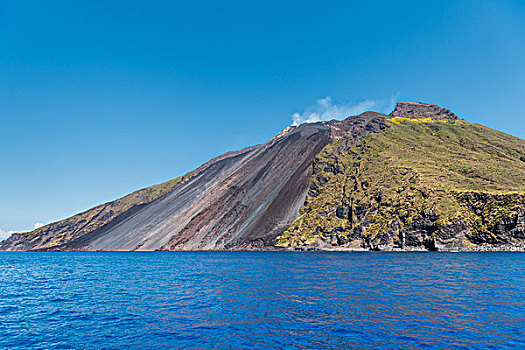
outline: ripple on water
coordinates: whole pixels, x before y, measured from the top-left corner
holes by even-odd
[[[266,252],[122,253],[0,253],[0,348],[79,348],[197,348],[296,349],[325,348],[342,349],[355,347],[376,348],[436,349],[441,348],[525,348],[525,253],[474,253],[456,254],[434,253],[281,253]]]

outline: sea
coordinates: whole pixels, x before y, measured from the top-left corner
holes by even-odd
[[[457,253],[423,252],[402,253],[366,252],[4,252],[0,254],[0,349],[475,349],[525,349],[525,253]]]

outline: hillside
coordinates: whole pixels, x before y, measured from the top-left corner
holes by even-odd
[[[190,173],[162,184],[146,188],[61,221],[47,225],[34,231],[15,234],[0,244],[0,250],[186,250],[267,249],[422,250],[525,250],[525,141],[497,131],[459,119],[453,112],[432,104],[403,102],[388,116],[371,111],[339,121],[322,122],[287,128],[266,143],[217,157]]]
[[[306,247],[324,249],[437,249],[441,250],[468,249],[511,249],[524,246],[525,239],[525,141],[485,127],[454,118],[402,116],[397,107],[387,121],[388,128],[384,132],[371,135],[357,145],[350,145],[341,140],[326,146],[314,161],[310,190],[297,220],[279,239],[278,245],[284,247]]]
[[[149,204],[162,197],[193,178],[215,163],[227,158],[247,152],[259,146],[252,146],[236,152],[229,152],[214,158],[189,173],[166,182],[139,190],[116,200],[95,207],[66,219],[47,225],[29,232],[14,233],[6,242],[0,242],[0,249],[13,250],[35,250],[58,249],[64,247],[71,242],[83,239],[85,235],[105,229],[117,224]]]
[[[340,122],[308,124],[288,128],[264,144],[221,156],[184,176],[157,186],[149,187],[117,200],[94,208],[65,220],[45,226],[35,231],[15,234],[0,244],[1,250],[197,250],[220,249],[268,249],[274,247],[276,237],[294,221],[308,191],[311,162],[324,146],[342,137],[358,142],[374,131],[378,132],[385,127],[384,116],[376,113],[366,113]]]

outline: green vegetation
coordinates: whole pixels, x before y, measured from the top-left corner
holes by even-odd
[[[300,216],[278,239],[278,245],[286,247],[308,245],[320,240],[326,241],[334,233],[352,242],[356,231],[371,241],[382,232],[404,232],[417,219],[433,216],[438,234],[453,223],[464,222],[470,227],[470,236],[493,236],[492,227],[504,219],[516,217],[525,202],[525,163],[520,155],[525,154],[525,141],[485,127],[460,120],[455,121],[423,119],[412,120],[398,117],[387,121],[389,128],[382,133],[369,135],[363,142],[347,147],[342,139],[325,147],[315,160],[312,168],[311,187],[304,206],[300,209]]]

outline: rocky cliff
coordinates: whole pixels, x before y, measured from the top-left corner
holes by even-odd
[[[339,121],[322,122],[287,128],[266,143],[220,156],[182,177],[135,192],[127,196],[33,231],[15,234],[0,244],[0,250],[194,250],[263,249],[427,250],[525,250],[525,141],[479,125],[467,123],[448,110],[432,104],[400,102],[389,116],[368,112]]]

